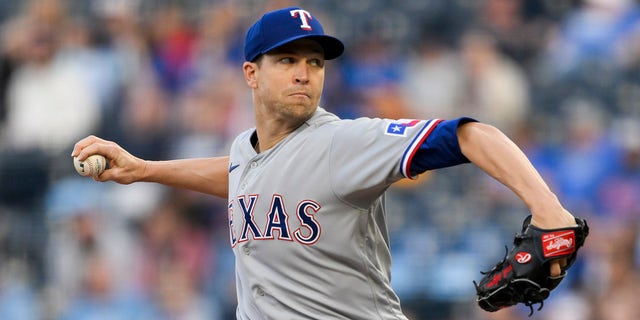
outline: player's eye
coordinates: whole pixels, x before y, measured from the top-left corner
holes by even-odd
[[[290,57],[284,57],[279,60],[282,63],[286,64],[290,64],[294,62],[294,59]]]
[[[323,67],[324,65],[324,60],[320,59],[311,59],[310,62],[311,65],[319,67]]]

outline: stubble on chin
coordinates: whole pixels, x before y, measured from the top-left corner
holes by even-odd
[[[294,119],[298,120],[298,122],[303,122],[307,120],[312,116],[315,111],[317,107],[317,103],[312,102],[314,99],[306,99],[303,101],[289,101],[281,104],[279,108],[281,113],[283,117],[287,117],[293,120]]]
[[[289,105],[283,106],[280,110],[280,115],[283,119],[288,119],[292,123],[301,124],[306,121],[312,116],[315,111],[316,107],[312,107],[308,105]]]

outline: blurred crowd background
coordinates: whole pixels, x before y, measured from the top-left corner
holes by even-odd
[[[234,259],[228,241],[226,201],[191,192],[142,183],[124,186],[113,183],[99,183],[75,174],[70,153],[75,142],[91,133],[116,142],[138,157],[153,160],[226,155],[232,137],[253,125],[251,96],[241,74],[243,40],[247,28],[266,10],[296,4],[310,10],[322,21],[327,32],[341,38],[347,46],[345,56],[327,64],[325,91],[321,106],[347,119],[362,116],[393,118],[450,118],[467,115],[497,126],[519,144],[570,211],[588,220],[592,231],[575,267],[533,319],[594,320],[640,320],[640,5],[634,0],[355,0],[294,1],[217,0],[1,0],[0,13],[0,320],[156,319],[165,320],[235,319]],[[394,264],[392,282],[412,320],[526,319],[530,309],[520,306],[489,314],[476,307],[473,282],[503,257],[505,249],[528,211],[512,193],[470,164],[428,173],[416,181],[400,183],[389,190],[387,201]]]

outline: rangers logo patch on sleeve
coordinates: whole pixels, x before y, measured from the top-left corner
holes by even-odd
[[[405,137],[407,128],[413,127],[421,121],[419,120],[400,119],[396,121],[390,122],[386,127],[385,134],[395,136],[400,136]]]

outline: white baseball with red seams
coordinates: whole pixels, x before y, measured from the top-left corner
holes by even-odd
[[[101,155],[92,155],[88,157],[83,161],[78,161],[77,157],[74,157],[74,161],[73,159],[75,169],[80,175],[85,176],[99,176],[106,168],[106,158]]]

